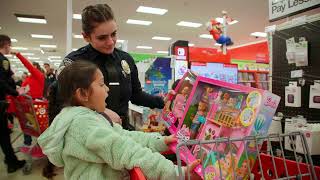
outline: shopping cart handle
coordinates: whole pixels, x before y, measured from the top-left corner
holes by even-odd
[[[130,175],[130,180],[146,180],[146,179],[143,173],[140,168],[136,167],[134,168],[133,169],[129,171]]]

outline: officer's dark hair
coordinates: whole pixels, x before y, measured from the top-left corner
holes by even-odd
[[[84,33],[88,35],[92,32],[95,27],[101,23],[112,20],[114,20],[114,14],[111,8],[111,7],[106,4],[97,4],[93,6],[92,5],[88,6],[82,10],[82,29]]]
[[[63,102],[63,107],[70,106],[78,106],[82,105],[76,100],[75,95],[77,89],[80,89],[80,92],[83,93],[88,90],[90,94],[91,92],[90,84],[94,81],[95,74],[98,68],[96,65],[88,61],[80,60],[78,60],[65,67],[61,72],[58,77],[58,93],[60,97]]]
[[[11,40],[9,36],[2,34],[0,34],[0,48],[3,48],[5,45],[10,44],[11,44]]]

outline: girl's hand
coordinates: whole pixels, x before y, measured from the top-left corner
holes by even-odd
[[[121,125],[122,123],[122,121],[119,115],[115,112],[107,108],[106,108],[104,112],[105,113],[109,116],[112,122],[117,123]]]
[[[166,145],[170,145],[171,143],[175,143],[179,140],[174,136],[176,135],[169,135],[171,136],[167,136],[164,138],[164,142]]]
[[[199,165],[201,161],[199,159],[192,162],[192,163],[187,166],[183,167],[182,167],[185,173],[185,179],[188,180],[188,176],[190,175],[190,179],[195,180],[201,180],[201,177],[199,175],[194,172],[195,167],[197,167]]]

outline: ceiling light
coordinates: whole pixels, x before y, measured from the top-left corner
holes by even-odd
[[[10,54],[9,54],[5,55],[4,56],[8,58],[10,58],[14,56]]]
[[[136,46],[136,48],[141,49],[152,49],[152,47],[150,46]]]
[[[61,58],[61,56],[48,56],[48,58]]]
[[[189,43],[188,46],[191,47],[195,45],[196,44]]]
[[[58,66],[56,67],[60,66],[60,63],[54,63],[54,66]]]
[[[208,34],[202,34],[198,37],[208,39],[213,39],[212,35]]]
[[[53,35],[47,35],[35,34],[31,34],[31,37],[34,38],[38,38],[49,39],[53,39]]]
[[[16,15],[18,21],[21,22],[32,23],[43,24],[47,24],[47,22],[44,16],[34,15],[29,15],[19,14],[15,14],[15,17]]]
[[[118,39],[117,42],[118,43],[124,43],[125,41],[126,40],[122,40]]]
[[[138,20],[128,19],[126,23],[131,24],[142,25],[146,25],[147,26],[152,24],[152,21],[148,21]]]
[[[83,35],[74,34],[73,37],[75,38],[82,39],[83,37]]]
[[[157,51],[157,53],[164,54],[168,54],[168,51]]]
[[[221,46],[223,44],[216,43],[213,45],[217,46]]]
[[[11,38],[11,42],[17,42],[17,39],[15,39]]]
[[[43,54],[45,53],[41,48],[40,52]]]
[[[136,11],[137,12],[146,13],[159,15],[163,15],[169,10],[165,9],[156,8],[141,6],[139,6]]]
[[[41,58],[37,57],[29,57],[26,59],[33,60],[39,60]]]
[[[181,21],[175,25],[181,26],[190,27],[197,28],[203,25],[201,23],[197,23],[184,21]]]
[[[255,33],[251,33],[250,35],[256,37],[267,37],[267,33],[261,32],[253,32]]]
[[[58,46],[54,45],[40,45],[41,48],[56,48]]]
[[[154,40],[170,40],[173,38],[169,37],[165,37],[155,36],[151,38]]]
[[[34,55],[34,53],[21,53],[21,55],[30,56]]]
[[[62,60],[60,59],[53,59],[49,58],[47,59],[51,62],[62,62]]]
[[[73,48],[72,51],[77,51],[78,49],[77,48]]]
[[[82,19],[82,18],[81,14],[73,14],[73,19]]]
[[[28,48],[22,47],[11,47],[11,49],[18,50],[28,50]]]

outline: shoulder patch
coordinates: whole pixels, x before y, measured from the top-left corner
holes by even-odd
[[[3,60],[2,62],[2,66],[6,71],[10,69],[9,68],[10,65],[8,60]]]

